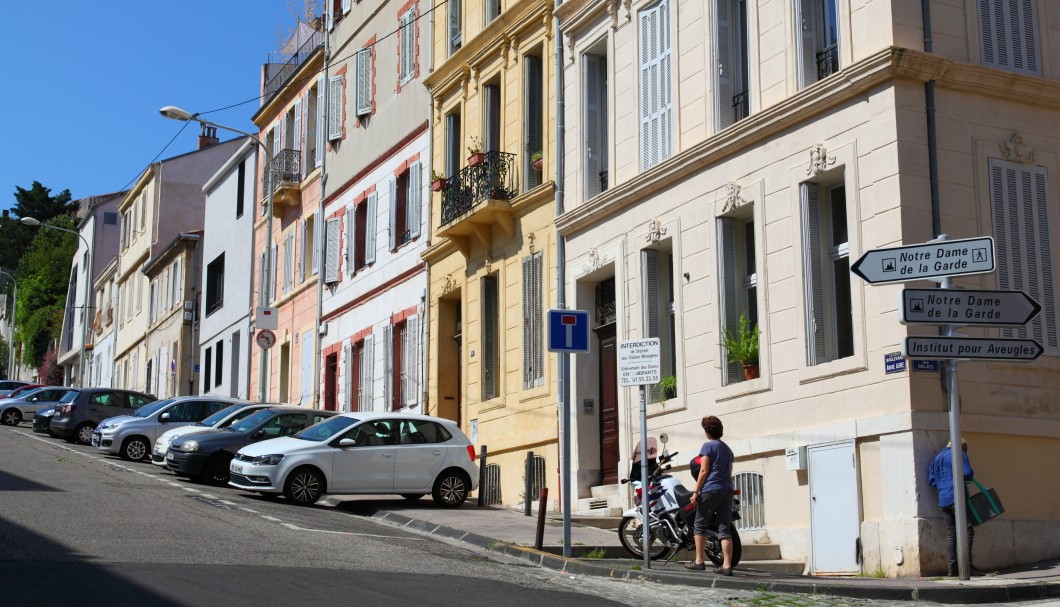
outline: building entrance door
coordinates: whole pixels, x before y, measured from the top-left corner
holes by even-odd
[[[606,485],[616,484],[618,480],[619,446],[619,426],[617,372],[617,345],[615,323],[600,328],[596,330],[599,343],[599,389],[600,399],[599,422],[601,484]]]
[[[338,372],[338,354],[331,354],[326,356],[325,363],[324,394],[324,409],[330,411],[336,411],[337,374]]]
[[[818,574],[835,574],[856,573],[860,571],[858,560],[858,542],[860,534],[860,513],[858,497],[858,484],[854,440],[808,446],[807,453],[809,482],[813,573]]]

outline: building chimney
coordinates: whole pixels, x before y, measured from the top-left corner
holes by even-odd
[[[198,141],[198,149],[201,150],[219,143],[216,132],[216,127],[204,125],[201,125],[201,129]]]

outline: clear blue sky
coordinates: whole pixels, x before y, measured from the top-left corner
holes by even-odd
[[[284,32],[292,31],[302,0],[182,0],[175,2],[132,0],[57,0],[46,4],[4,1],[0,13],[5,31],[0,38],[0,53],[7,58],[7,74],[0,100],[0,209],[13,207],[15,187],[29,188],[35,179],[56,193],[68,188],[74,199],[121,190],[169,143],[185,123],[160,117],[158,108],[172,104],[193,112],[205,112],[255,98],[260,94],[260,72],[270,53],[279,49]],[[257,101],[205,116],[214,121],[245,130],[255,129],[249,119],[259,106]],[[199,125],[190,124],[160,157],[166,158],[195,150]],[[236,135],[218,133],[223,140]]]

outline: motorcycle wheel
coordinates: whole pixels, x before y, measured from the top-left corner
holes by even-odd
[[[706,557],[713,563],[715,567],[720,567],[723,563],[723,558],[721,550],[720,541],[712,530],[707,540],[706,549]],[[731,562],[731,567],[735,568],[741,560],[742,554],[742,544],[737,530],[733,527],[731,530],[733,548]]]
[[[632,517],[624,517],[620,523],[618,531],[622,545],[629,552],[639,558],[643,558],[643,547],[642,526],[640,520]],[[649,556],[651,560],[657,560],[668,555],[670,549],[652,534],[650,538],[650,552]]]

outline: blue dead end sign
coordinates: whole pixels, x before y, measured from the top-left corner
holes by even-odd
[[[548,337],[547,350],[552,352],[589,353],[589,337],[590,329],[589,312],[584,310],[563,310],[549,309],[548,314]]]

